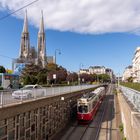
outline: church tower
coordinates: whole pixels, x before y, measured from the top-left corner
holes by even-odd
[[[25,15],[23,29],[21,37],[20,51],[19,58],[23,60],[27,60],[29,58],[30,50],[30,42],[28,28],[28,21],[27,16],[27,12],[26,10]]]
[[[40,62],[42,66],[45,67],[46,63],[46,40],[44,26],[43,13],[42,11],[42,16],[39,30],[38,35],[38,57],[37,55],[38,59],[38,64],[40,64]]]

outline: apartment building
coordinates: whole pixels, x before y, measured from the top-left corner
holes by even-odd
[[[129,66],[125,68],[122,78],[122,81],[127,82],[128,80],[128,78],[133,77],[133,67],[131,66]]]
[[[95,74],[93,73],[98,74],[105,74],[106,72],[106,68],[103,66],[92,66],[90,67],[89,68],[89,73],[91,74]]]
[[[137,47],[137,48],[134,55],[132,62],[133,72],[133,82],[139,82],[140,84],[140,47]]]

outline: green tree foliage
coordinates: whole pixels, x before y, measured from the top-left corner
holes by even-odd
[[[134,79],[132,76],[128,78],[127,81],[129,82],[133,82],[133,78]]]
[[[40,67],[39,65],[29,64],[27,65],[26,65],[24,69],[23,68],[20,80],[24,85],[31,84],[47,84],[47,80],[48,80],[50,84],[60,84],[64,82],[66,82],[67,74],[67,70],[61,66],[59,66],[55,64],[49,64],[44,68]],[[56,79],[54,79],[53,75],[55,74],[56,75]]]
[[[37,65],[31,64],[27,64],[29,65],[26,65],[24,69],[23,69],[21,74],[20,81],[23,82],[24,85],[29,84],[36,84],[38,81],[37,76],[40,71],[41,71],[41,67]]]
[[[92,74],[90,75],[92,79],[92,82],[97,81],[97,74]]]
[[[0,73],[6,73],[6,69],[2,66],[0,66]]]
[[[106,82],[110,82],[111,80],[109,75],[107,74],[100,74],[99,76],[98,74],[99,81],[103,83]]]
[[[37,79],[38,79],[37,83],[40,84],[46,84],[47,82],[47,68],[43,68],[45,69],[41,69],[37,75]]]

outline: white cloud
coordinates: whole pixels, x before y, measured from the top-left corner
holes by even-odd
[[[98,34],[102,33],[119,32],[130,32],[139,33],[140,29],[140,0],[39,0],[39,1],[35,3],[27,8],[28,14],[28,18],[31,24],[36,25],[34,26],[38,27],[40,23],[41,13],[40,11],[43,10],[44,14],[45,29],[46,28],[53,29],[63,31],[72,31],[81,33]],[[33,1],[34,0],[0,0],[0,10],[9,10],[11,11],[16,10],[21,7]],[[15,16],[19,18],[24,18],[24,10],[23,10],[16,14]]]

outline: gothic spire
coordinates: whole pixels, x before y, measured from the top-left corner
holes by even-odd
[[[46,63],[46,40],[44,26],[43,13],[41,10],[42,15],[41,19],[40,26],[38,34],[38,61],[39,65],[41,61],[42,66],[45,67]]]
[[[23,31],[24,33],[28,33],[28,22],[27,13],[27,9],[25,12],[24,24],[23,27]]]
[[[44,22],[43,15],[43,11],[41,11],[42,16],[41,20],[40,25],[39,33],[44,33]]]
[[[30,41],[28,29],[28,22],[27,15],[27,11],[25,11],[25,17],[23,27],[23,31],[21,35],[21,38],[20,51],[19,53],[20,59],[28,59],[29,58],[30,48]]]

